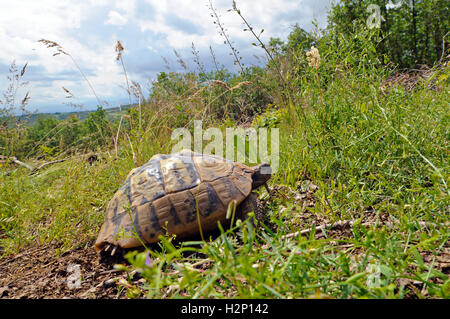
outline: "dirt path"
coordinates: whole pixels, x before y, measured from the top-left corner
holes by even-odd
[[[106,261],[99,256],[91,247],[85,249],[79,248],[64,253],[57,258],[55,247],[48,246],[33,247],[13,257],[0,259],[0,298],[55,298],[59,299],[66,298],[126,298],[124,294],[119,291],[115,279],[122,278],[122,274],[114,270],[114,263],[125,262],[119,257]]]

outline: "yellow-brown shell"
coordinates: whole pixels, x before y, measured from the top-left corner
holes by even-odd
[[[141,246],[141,242],[148,243],[158,242],[160,235],[166,232],[177,235],[178,239],[191,236],[199,233],[199,221],[203,232],[207,232],[216,228],[219,220],[223,225],[226,219],[226,213],[229,203],[234,200],[239,204],[252,192],[252,168],[216,156],[204,155],[185,150],[179,153],[168,155],[159,154],[152,157],[149,162],[131,171],[123,184],[115,194],[109,203],[106,212],[105,221],[101,228],[95,244],[95,249],[100,251],[105,244],[111,244],[126,248]]]

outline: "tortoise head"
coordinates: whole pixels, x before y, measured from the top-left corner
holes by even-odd
[[[272,170],[271,169],[270,165],[266,163],[264,163],[256,166],[252,167],[253,172],[252,175],[252,189],[255,189],[262,185],[264,185],[271,177]]]

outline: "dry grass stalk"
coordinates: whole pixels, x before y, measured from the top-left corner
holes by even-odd
[[[115,45],[115,50],[117,53],[116,60],[120,60],[122,55],[122,53],[124,50],[124,49],[120,41],[121,40],[117,40],[116,47]]]
[[[123,116],[121,116],[117,132],[116,136],[114,140],[114,145],[116,157],[118,156],[118,140],[121,127],[122,122],[123,120]]]
[[[67,88],[63,87],[62,88],[68,95],[67,94],[66,98],[73,98],[74,96]]]
[[[326,130],[325,115],[325,106],[323,98],[322,90],[319,77],[318,70],[320,66],[321,62],[320,54],[317,48],[313,46],[312,46],[310,52],[309,50],[306,54],[307,58],[309,67],[315,68],[314,69],[316,78],[322,107],[322,119],[324,128],[324,132]]]
[[[130,138],[129,134],[126,134],[129,142],[132,153],[133,160],[135,167],[139,167],[136,155],[134,151],[133,145]]]
[[[224,93],[233,91],[245,85],[249,85],[253,83],[250,81],[245,81],[241,82],[234,86],[230,88],[227,83],[224,82],[219,80],[213,80],[211,81],[210,81],[209,85],[214,84],[216,84],[226,89],[226,92],[223,93],[217,97],[212,101],[208,104],[210,104],[220,97],[223,96]],[[208,86],[204,86],[199,89],[190,96],[189,95],[188,100],[191,100],[203,91],[208,88]]]
[[[63,54],[69,56],[74,64],[77,68],[85,80],[88,84],[92,92],[96,98],[99,106],[103,105],[102,104],[92,85],[78,64],[73,57],[73,56],[63,49],[63,47],[54,41],[49,40],[45,39],[41,39],[36,42],[44,43],[43,44],[48,48],[56,48],[57,52],[53,54],[53,56],[60,55],[58,54]]]
[[[244,81],[239,83],[231,88],[224,82],[219,80],[214,80],[209,83],[213,84],[217,84],[225,88],[227,90],[218,95],[208,103],[205,107],[202,116],[202,120],[206,116],[212,103],[213,103],[227,93],[237,89],[241,87],[242,86],[252,84],[252,82],[250,81]],[[224,116],[226,115],[228,111],[228,107],[231,100],[231,94],[230,96],[227,103],[225,107]],[[196,92],[195,95],[199,93],[203,88]]]
[[[195,92],[190,97],[189,95],[188,100],[192,100],[194,98],[203,91],[205,90],[206,86],[204,87],[202,87]]]
[[[215,54],[211,46],[209,46],[210,54],[214,64],[216,71],[218,72],[220,71],[217,61]]]
[[[141,104],[142,96],[142,89],[139,83],[132,81],[132,84],[131,89],[134,95],[138,101],[138,105],[139,121],[139,132],[141,132],[142,128],[142,108]]]
[[[232,91],[241,87],[241,86],[253,84],[252,83],[251,81],[244,81],[242,82],[241,82],[231,88],[230,91]]]
[[[223,87],[229,91],[230,89],[230,88],[225,82],[218,80],[213,80],[210,82],[214,84],[218,84],[218,85]]]
[[[177,57],[177,61],[181,67],[185,70],[189,69],[188,68],[186,64],[181,55],[182,54],[179,54],[174,48],[173,51],[176,57]]]
[[[115,50],[117,54],[116,58],[116,62],[120,60],[124,73],[125,78],[127,86],[127,91],[129,98],[130,107],[132,106],[131,93],[130,87],[126,70],[122,57],[122,53],[124,50],[124,48],[120,41],[121,40],[117,40],[116,47],[115,45]]]
[[[211,17],[215,18],[214,24],[216,25],[218,30],[219,34],[225,38],[225,42],[230,48],[234,57],[234,63],[239,66],[242,73],[243,74],[245,74],[245,70],[243,64],[239,61],[242,59],[238,56],[239,52],[233,45],[232,41],[231,41],[229,36],[226,31],[225,27],[221,21],[216,9],[214,7],[211,0],[209,2],[209,8],[211,11]]]

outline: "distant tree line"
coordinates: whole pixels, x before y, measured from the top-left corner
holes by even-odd
[[[415,68],[425,65],[431,66],[448,54],[450,31],[450,9],[449,0],[340,0],[332,6],[328,19],[327,29],[332,29],[339,34],[351,35],[356,30],[355,25],[367,22],[373,14],[378,14],[379,21],[380,41],[377,45],[377,53],[386,64],[390,62],[401,68]],[[284,52],[301,47],[305,49],[314,43],[314,36],[296,25],[285,43],[277,39],[271,39],[270,45],[272,49]],[[378,12],[371,10],[373,5],[377,6]]]

